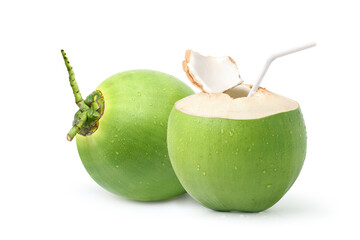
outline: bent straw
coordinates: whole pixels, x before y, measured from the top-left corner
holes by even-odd
[[[269,57],[265,64],[261,73],[258,78],[258,79],[251,89],[247,97],[249,97],[253,96],[256,91],[257,91],[259,86],[265,75],[269,67],[274,60],[280,57],[284,56],[300,51],[316,46],[316,43],[314,42],[312,43],[310,43],[303,46],[292,49],[275,54]]]

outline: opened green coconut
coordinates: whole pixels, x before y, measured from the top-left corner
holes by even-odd
[[[252,86],[243,83],[238,72],[235,62],[229,57],[206,57],[192,51],[187,51],[183,67],[190,81],[204,92],[185,97],[176,103],[170,115],[168,125],[168,149],[172,165],[176,174],[186,191],[195,199],[205,206],[215,210],[224,211],[239,211],[256,212],[264,210],[274,205],[292,186],[299,174],[304,162],[306,150],[306,130],[300,107],[297,102],[269,91],[263,88],[259,88],[252,97],[247,97]]]

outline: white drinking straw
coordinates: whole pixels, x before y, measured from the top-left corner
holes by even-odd
[[[302,46],[285,51],[281,52],[280,52],[269,57],[265,64],[261,73],[258,78],[258,79],[251,89],[248,95],[248,97],[251,97],[257,91],[259,86],[267,71],[271,63],[276,59],[280,57],[284,56],[300,51],[316,46],[316,45],[315,41],[314,43],[310,43],[303,46]]]

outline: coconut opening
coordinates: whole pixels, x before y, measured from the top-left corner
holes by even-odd
[[[226,94],[230,96],[231,98],[235,99],[240,98],[247,97],[249,93],[251,88],[250,88],[247,86],[243,85],[239,85],[224,92],[224,94]]]
[[[283,112],[295,110],[300,107],[296,101],[271,92],[263,88],[259,88],[251,98],[246,97],[246,93],[250,91],[251,87],[252,86],[243,84],[242,85],[230,90],[225,93],[216,94],[212,93],[200,93],[189,96],[175,103],[175,108],[184,113],[195,116],[211,118],[218,118],[243,120],[248,119],[257,119],[262,118]]]
[[[243,81],[240,77],[237,66],[234,60],[228,56],[220,57],[204,56],[198,53],[191,50],[186,51],[185,59],[183,62],[183,68],[189,79],[193,84],[204,92],[211,93],[221,93],[242,83]]]

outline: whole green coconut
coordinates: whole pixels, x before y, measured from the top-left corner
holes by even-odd
[[[143,201],[152,201],[165,199],[185,193],[174,172],[170,163],[167,148],[167,123],[170,112],[175,102],[193,93],[191,89],[182,82],[171,75],[151,70],[135,70],[123,72],[112,76],[101,83],[84,101],[79,92],[72,69],[64,52],[62,51],[70,76],[70,82],[75,96],[76,102],[80,109],[75,116],[73,126],[68,135],[68,140],[72,140],[75,135],[79,154],[83,164],[90,176],[101,186],[111,192],[131,199]]]

